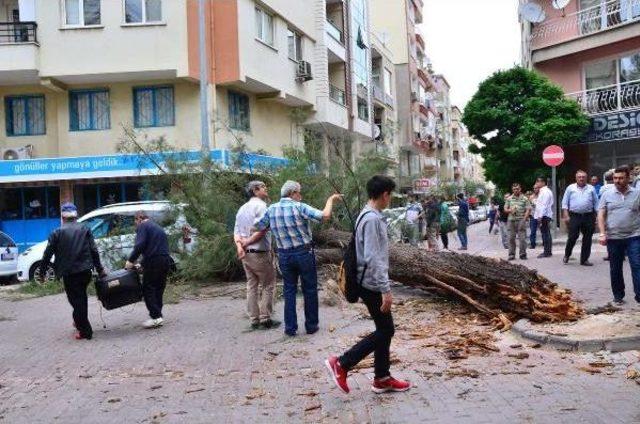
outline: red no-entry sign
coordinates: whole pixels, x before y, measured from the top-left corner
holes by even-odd
[[[542,157],[545,164],[551,167],[556,167],[560,165],[564,160],[564,153],[563,149],[559,146],[555,145],[550,145],[544,149]]]

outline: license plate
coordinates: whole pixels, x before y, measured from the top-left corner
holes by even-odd
[[[15,254],[11,253],[4,253],[0,255],[0,259],[3,261],[11,261],[15,259]]]

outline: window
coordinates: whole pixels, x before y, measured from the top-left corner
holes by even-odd
[[[64,0],[64,5],[65,25],[70,26],[82,26],[101,25],[101,17],[100,0]]]
[[[302,36],[293,30],[289,29],[288,32],[288,53],[290,58],[298,62],[302,60]]]
[[[46,131],[45,124],[45,97],[42,95],[35,95],[31,96],[15,96],[5,97],[6,132],[7,136],[43,135]]]
[[[46,218],[47,211],[46,206],[46,191],[44,187],[24,188],[24,218],[28,220]]]
[[[112,216],[110,213],[105,215],[101,215],[90,218],[82,222],[91,232],[95,239],[100,239],[106,237],[108,234]]]
[[[245,131],[250,130],[250,122],[249,99],[247,95],[235,92],[228,92],[229,110],[229,126],[233,129]]]
[[[623,83],[629,82],[636,81],[640,80],[640,52],[629,56],[622,57],[620,60],[620,82]]]
[[[174,97],[174,90],[172,86],[164,86],[160,87],[152,87],[134,88],[133,92],[134,102],[134,126],[138,128],[147,127],[152,127],[173,126],[175,122]]]
[[[585,85],[587,90],[608,86],[616,84],[616,64],[614,60],[591,64],[585,67]]]
[[[273,16],[261,9],[257,7],[255,8],[256,30],[256,37],[267,44],[273,46],[274,42],[274,29]]]
[[[162,0],[124,0],[125,23],[145,23],[162,22]]]
[[[110,128],[110,115],[109,92],[106,90],[88,90],[86,91],[71,91],[69,95],[70,130],[73,131],[96,130],[104,130]]]
[[[385,93],[391,96],[392,94],[392,72],[385,68],[384,71],[384,87]]]
[[[367,121],[369,120],[369,111],[368,107],[367,100],[360,97],[357,98],[358,114],[358,118],[362,120]]]

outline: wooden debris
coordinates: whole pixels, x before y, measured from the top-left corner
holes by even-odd
[[[501,260],[472,255],[447,252],[434,252],[404,244],[392,244],[390,248],[390,278],[405,285],[428,290],[435,288],[451,296],[461,300],[486,316],[493,318],[498,328],[507,329],[516,318],[527,318],[535,322],[559,322],[577,319],[584,315],[584,309],[573,300],[569,291],[562,289],[535,271],[520,265]],[[317,249],[318,262],[338,264],[342,257],[340,248],[346,246],[350,237],[349,233],[329,229],[317,233],[315,237],[318,244],[330,249]]]

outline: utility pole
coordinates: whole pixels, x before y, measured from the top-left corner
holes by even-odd
[[[209,124],[208,101],[208,64],[206,47],[205,18],[205,0],[199,0],[198,4],[199,22],[199,53],[200,75],[200,108],[201,130],[201,147],[203,154],[208,156],[210,151],[209,138]]]

